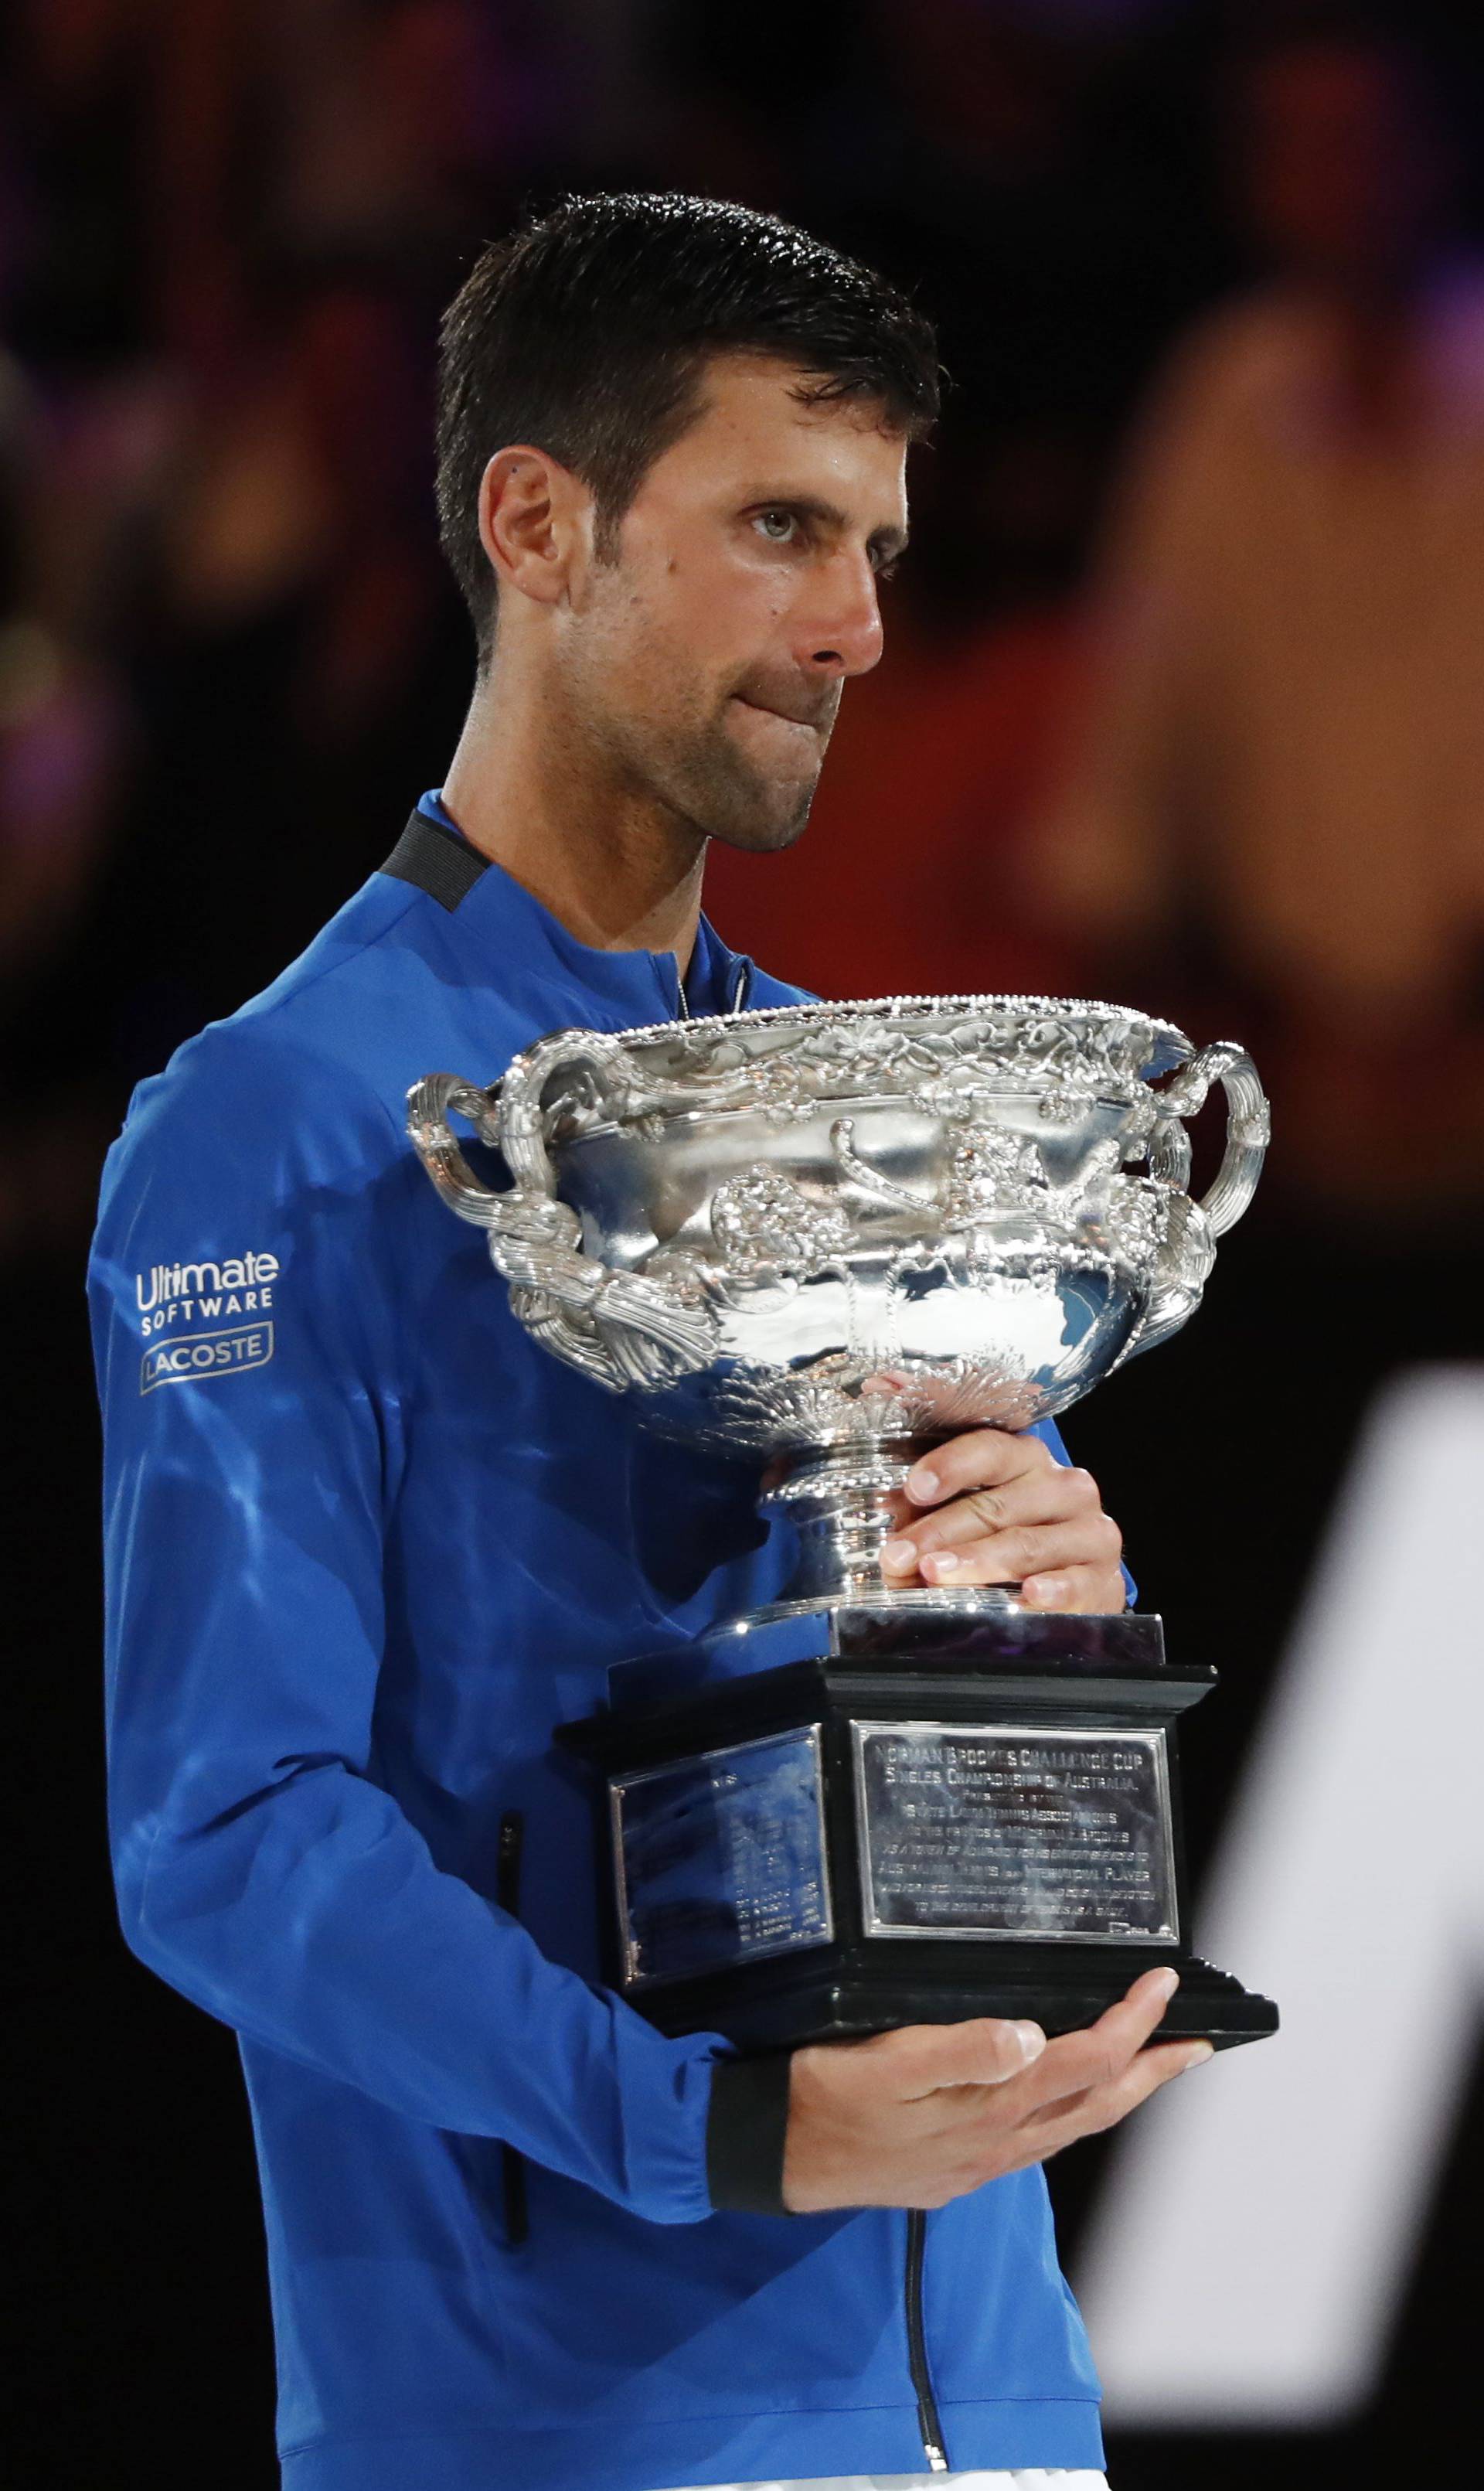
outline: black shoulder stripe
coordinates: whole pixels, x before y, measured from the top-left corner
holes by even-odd
[[[380,869],[387,874],[418,887],[451,914],[486,869],[486,862],[460,837],[420,810],[415,810],[393,850]]]

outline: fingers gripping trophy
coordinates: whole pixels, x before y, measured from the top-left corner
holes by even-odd
[[[671,1438],[767,1469],[766,1509],[796,1526],[800,1562],[782,1598],[675,1652],[612,1670],[608,1710],[560,1734],[595,1773],[616,1987],[663,2031],[713,2030],[759,2049],[975,2015],[1032,2019],[1053,2035],[1089,2025],[1154,1962],[1181,1973],[1162,2032],[1230,2044],[1273,2032],[1277,2009],[1190,1950],[1176,1750],[1178,1717],[1214,1683],[1208,1666],[1168,1659],[1156,1615],[1048,1615],[1004,1589],[889,1588],[881,1559],[904,1479],[927,1441],[979,1425],[1016,1431],[1062,1412],[1126,1361],[1171,1336],[1199,1304],[1219,1238],[1250,1202],[1268,1138],[1267,1105],[1249,1056],[1226,1041],[1197,1051],[1173,1025],[1101,1003],[1005,996],[815,1004],[611,1034],[562,1030],[526,1050],[489,1090],[439,1072],[411,1091],[408,1127],[432,1182],[452,1210],[482,1227],[517,1316],[548,1349]],[[1210,1191],[1192,1198],[1188,1125],[1217,1084],[1228,1100],[1226,1155]],[[501,1154],[513,1183],[497,1191],[474,1174],[450,1120],[456,1115]]]

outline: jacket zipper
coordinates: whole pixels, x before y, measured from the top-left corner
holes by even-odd
[[[907,2253],[905,2282],[905,2310],[910,2371],[916,2396],[919,2430],[931,2472],[946,2473],[949,2469],[927,2353],[924,2325],[922,2284],[926,2217],[922,2210],[909,2210],[907,2219]]]
[[[523,1831],[523,1812],[509,1809],[500,1820],[496,1861],[495,1903],[512,1919],[518,1918]],[[519,2151],[507,2143],[502,2146],[504,2210],[508,2245],[520,2246],[528,2238],[529,2224],[525,2161]]]
[[[728,1015],[735,1016],[746,1009],[751,983],[752,962],[744,957],[739,957],[733,964],[732,991],[727,1007]],[[693,1017],[683,979],[678,976],[676,1004],[672,1017],[687,1022]]]

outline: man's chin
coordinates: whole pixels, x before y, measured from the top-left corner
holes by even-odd
[[[665,775],[665,796],[706,837],[746,853],[776,853],[793,845],[805,828],[821,772],[823,752],[791,756],[786,763],[741,748],[742,740],[726,734],[711,737]]]
[[[777,803],[759,804],[733,817],[715,820],[707,827],[710,838],[743,853],[770,854],[785,851],[798,841],[806,827],[817,781],[812,781],[786,811],[778,807]]]
[[[790,749],[782,756],[771,739],[762,739],[762,750],[748,733],[728,733],[728,766],[716,781],[715,792],[723,801],[713,805],[710,835],[744,852],[769,853],[784,850],[796,842],[806,826],[824,759],[821,738],[792,722],[770,721],[779,725]],[[798,740],[802,740],[809,749],[800,753]]]

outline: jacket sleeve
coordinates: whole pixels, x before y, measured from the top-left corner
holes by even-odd
[[[401,1180],[402,1138],[378,1098],[354,1099],[352,1078],[236,1025],[208,1034],[140,1097],[109,1159],[89,1281],[105,1438],[106,1625],[110,1835],[122,1924],[133,1951],[183,1994],[247,2037],[437,2127],[498,2138],[653,2221],[690,2221],[708,2214],[707,2130],[712,2070],[727,2047],[715,2035],[666,2040],[615,1996],[543,1958],[521,1926],[436,1861],[374,1774],[375,1709],[383,1642],[382,1517],[400,1438],[399,1315],[387,1196]]]

